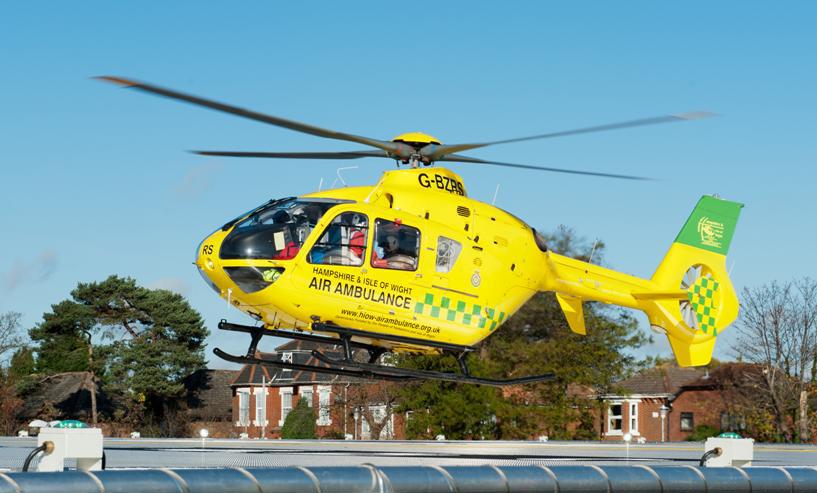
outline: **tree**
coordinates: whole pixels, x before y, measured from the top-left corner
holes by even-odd
[[[6,370],[0,369],[0,434],[7,436],[12,435],[16,432],[16,428],[18,424],[16,416],[23,402],[18,396],[14,378],[10,377]]]
[[[300,399],[296,406],[287,416],[281,430],[281,437],[284,439],[316,439],[316,418],[312,407],[310,407],[305,399]]]
[[[342,409],[348,412],[356,410],[368,424],[372,440],[380,440],[383,431],[391,421],[397,405],[399,393],[399,386],[393,382],[385,381],[361,381],[348,385],[343,395],[336,398],[334,405],[335,409]],[[345,421],[349,416],[344,416]]]
[[[785,441],[808,440],[809,434],[807,387],[815,377],[817,341],[817,282],[811,279],[804,279],[783,283],[773,282],[754,288],[745,288],[742,293],[741,313],[737,325],[738,337],[733,347],[740,360],[759,365],[763,371],[749,375],[755,379],[756,394],[753,405],[765,408],[773,418],[778,436]]]
[[[34,349],[26,347],[17,350],[12,356],[9,368],[9,376],[15,380],[19,380],[29,376],[35,373],[35,368]]]
[[[496,411],[501,395],[498,389],[494,387],[429,380],[410,384],[402,384],[398,387],[400,402],[399,411],[409,413],[406,430],[408,439],[432,439],[439,435],[443,435],[448,439],[488,439],[497,438]],[[454,357],[448,356],[414,356],[405,360],[401,366],[436,371],[456,372],[459,367]],[[484,361],[474,359],[469,362],[474,374],[480,375],[485,373]]]
[[[752,436],[756,441],[769,442],[784,439],[776,424],[776,420],[769,401],[762,390],[765,386],[764,369],[763,365],[741,362],[725,362],[716,366],[710,373],[710,382],[717,389],[723,411],[721,427],[722,431],[734,431],[746,436]]]
[[[615,382],[628,375],[636,360],[626,350],[640,346],[647,339],[639,330],[635,319],[627,312],[595,303],[585,303],[587,337],[571,333],[553,293],[538,293],[480,347],[480,359],[471,358],[472,373],[498,378],[550,373],[555,375],[554,381],[503,389],[436,382],[403,385],[401,410],[411,412],[407,428],[409,436],[430,438],[442,433],[448,438],[471,438],[490,437],[524,439],[543,433],[555,438],[587,438],[595,436],[593,421],[595,402],[588,397],[591,387],[598,392],[608,391]],[[581,260],[601,263],[604,245],[601,241],[590,243],[577,236],[573,230],[562,226],[556,232],[545,236],[550,249]],[[420,368],[442,371],[457,371],[454,358],[415,357],[406,362]],[[578,429],[567,426],[578,423]]]
[[[21,314],[12,311],[0,314],[0,359],[4,363],[9,363],[10,368],[0,367],[0,435],[12,435],[16,431],[17,423],[16,417],[22,403],[17,391],[17,384],[19,380],[17,372],[30,374],[32,368],[23,368],[24,357],[19,355],[27,350],[23,347],[24,339],[20,332],[20,324]],[[10,362],[5,359],[11,351],[15,351]]]
[[[627,349],[640,346],[645,339],[639,330],[635,319],[626,312],[608,309],[592,303],[585,304],[587,336],[571,333],[553,295],[549,293],[539,293],[519,313],[510,319],[504,328],[487,341],[484,352],[502,375],[516,375],[554,373],[554,380],[526,386],[516,392],[506,393],[503,406],[497,412],[503,438],[527,438],[534,434],[542,433],[557,439],[574,438],[575,433],[568,425],[579,422],[588,422],[593,406],[590,393],[609,393],[617,381],[627,376],[635,365],[635,357],[627,353]]]
[[[10,311],[0,315],[0,359],[4,358],[6,354],[19,348],[23,345],[23,338],[20,333],[20,322],[21,314],[16,312]]]
[[[183,432],[184,417],[179,414],[179,404],[184,394],[184,378],[204,366],[203,344],[208,332],[201,317],[181,295],[165,290],[153,290],[138,286],[133,279],[110,276],[105,281],[79,284],[69,299],[52,306],[52,312],[44,314],[43,322],[31,331],[32,339],[40,342],[37,365],[41,371],[75,371],[88,370],[93,360],[94,373],[103,375],[106,387],[123,401],[145,410],[144,423],[159,425],[162,434],[178,434]],[[99,346],[97,351],[89,351],[90,339],[86,339],[85,333],[94,336]]]
[[[47,374],[89,370],[87,355],[87,341],[83,335],[84,331],[93,330],[95,323],[93,314],[87,307],[70,300],[65,300],[51,306],[51,312],[44,313],[42,321],[28,332],[33,342],[40,343],[37,349],[36,372]]]

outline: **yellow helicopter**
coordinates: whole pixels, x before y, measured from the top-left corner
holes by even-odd
[[[717,335],[738,317],[738,301],[724,263],[742,205],[712,196],[702,197],[651,278],[643,279],[551,252],[541,235],[522,220],[498,208],[469,198],[463,180],[454,171],[430,165],[442,161],[485,164],[625,179],[640,177],[491,161],[465,156],[458,152],[493,145],[686,120],[707,116],[706,112],[664,116],[493,142],[447,145],[424,133],[407,133],[386,141],[333,131],[212,101],[137,81],[107,76],[101,80],[321,137],[360,143],[375,149],[343,152],[262,152],[194,151],[200,155],[300,159],[352,159],[383,156],[397,161],[398,169],[386,172],[374,186],[348,187],[269,201],[231,221],[200,242],[195,263],[201,275],[220,297],[262,324],[256,327],[221,321],[218,328],[250,333],[251,341],[246,356],[235,356],[215,348],[216,355],[236,363],[262,363],[293,369],[392,380],[433,379],[500,386],[548,380],[553,375],[537,375],[501,381],[471,375],[465,357],[539,291],[553,291],[572,331],[585,335],[583,302],[596,301],[644,311],[653,329],[666,334],[680,366],[704,365],[710,361]],[[339,357],[333,352],[313,351],[315,363],[260,358],[255,350],[264,335],[306,340],[342,349]],[[395,367],[380,357],[389,352],[453,354],[460,364],[460,373],[434,372]]]

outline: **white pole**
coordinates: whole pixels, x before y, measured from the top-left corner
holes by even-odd
[[[266,384],[265,375],[262,375],[262,388],[261,397],[264,403],[263,410],[264,408],[264,415],[260,418],[262,426],[261,437],[263,439],[265,439],[265,432],[267,417],[267,410],[266,393],[267,395],[266,388]],[[255,407],[258,409],[258,406]]]
[[[665,442],[665,417],[662,413],[661,418],[661,441],[662,443]]]

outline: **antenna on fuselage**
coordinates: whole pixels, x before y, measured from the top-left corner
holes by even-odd
[[[347,167],[343,167],[337,168],[336,172],[338,177],[335,181],[333,181],[332,187],[333,189],[338,180],[342,183],[344,187],[348,186],[346,182],[343,178],[341,174],[342,169],[343,170],[357,169],[360,167],[358,166],[351,166]]]
[[[587,262],[588,264],[592,263],[592,260],[597,247],[599,243],[599,239],[596,239],[593,245],[589,258]]]
[[[491,205],[495,205],[495,204],[498,194],[500,188],[500,184],[498,183],[497,183],[494,195],[492,200]]]

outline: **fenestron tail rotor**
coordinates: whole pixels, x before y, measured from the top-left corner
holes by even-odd
[[[683,322],[690,328],[696,331],[700,331],[706,334],[717,335],[717,328],[716,323],[719,312],[721,295],[720,284],[715,278],[713,272],[704,265],[698,264],[689,267],[682,279],[680,285],[680,289],[687,292],[687,298],[679,300],[679,306]]]
[[[696,330],[698,329],[698,322],[696,313],[689,299],[683,299],[679,301],[679,306],[681,313],[683,322],[689,327]],[[688,292],[691,288],[702,276],[703,266],[699,265],[693,265],[687,270],[682,279],[680,285],[680,290]]]
[[[356,143],[372,147],[378,150],[323,152],[230,151],[201,150],[192,153],[208,156],[295,159],[356,159],[368,157],[387,157],[404,164],[429,166],[435,162],[456,162],[510,167],[524,169],[621,179],[638,180],[646,178],[629,175],[485,160],[456,154],[462,151],[496,145],[600,132],[703,118],[714,114],[705,112],[686,113],[639,119],[508,139],[476,143],[445,145],[427,135],[418,132],[399,136],[391,140],[382,140],[323,128],[226,104],[122,77],[101,76],[97,79],[160,96],[181,101],[303,133],[325,138]]]

